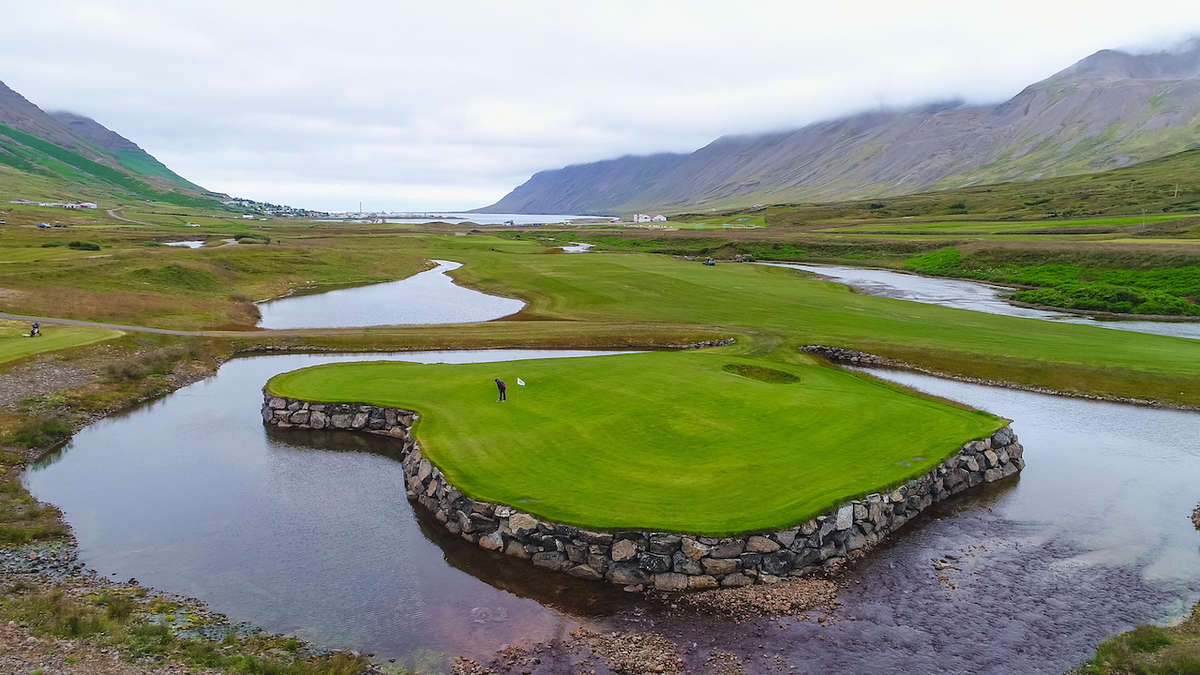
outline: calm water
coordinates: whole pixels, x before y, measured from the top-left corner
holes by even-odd
[[[77,536],[82,560],[100,573],[202,598],[215,608],[274,630],[294,633],[329,644],[358,646],[397,656],[419,648],[489,653],[516,633],[551,637],[562,619],[556,611],[503,591],[503,586],[525,580],[533,588],[538,576],[527,563],[493,557],[440,530],[427,531],[406,501],[401,464],[387,455],[395,448],[387,439],[344,434],[268,431],[260,421],[261,387],[273,374],[319,363],[390,358],[422,362],[471,362],[603,354],[581,351],[488,350],[364,355],[294,355],[240,358],[225,364],[214,377],[187,387],[153,404],[98,422],[81,431],[65,449],[28,471],[25,482],[35,495],[62,507]],[[538,590],[547,606],[576,586],[556,578]],[[497,375],[513,382],[520,373],[501,370]],[[484,581],[458,568],[480,568]]]
[[[977,282],[920,276],[887,270],[810,264],[762,263],[769,265],[806,270],[853,287],[869,294],[997,314],[1091,325],[1114,329],[1200,339],[1200,322],[1126,321],[1101,321],[1080,315],[1015,306],[1005,301],[1002,296],[1011,289]]]
[[[201,248],[206,244],[205,240],[190,240],[186,241],[163,242],[164,246],[177,247],[182,247],[194,249]]]
[[[385,438],[265,430],[259,417],[260,387],[274,373],[318,363],[382,358],[471,361],[546,356],[546,352],[494,352],[335,356],[280,355],[231,360],[215,376],[132,412],[103,420],[81,431],[64,451],[26,472],[26,483],[37,497],[61,505],[78,538],[83,560],[100,572],[203,598],[235,618],[335,645],[401,657],[422,649],[483,656],[505,644],[553,638],[583,624],[597,629],[658,630],[682,645],[689,665],[700,670],[711,649],[743,656],[750,672],[774,672],[781,662],[803,672],[1060,672],[1085,658],[1099,641],[1138,622],[1172,620],[1200,597],[1200,537],[1188,517],[1200,494],[1200,415],[1054,397],[888,372],[879,375],[1012,418],[1026,450],[1027,468],[1021,476],[936,508],[850,572],[832,621],[761,620],[736,624],[719,617],[683,615],[616,589],[537,571],[526,563],[476,549],[423,522],[404,499],[402,473]],[[572,660],[545,658],[538,672],[570,671]],[[936,571],[931,561],[947,556],[956,569]]]
[[[519,312],[526,303],[516,299],[494,296],[456,285],[445,272],[461,267],[461,263],[436,259],[437,267],[397,281],[267,301],[258,305],[261,315],[258,327],[271,329],[372,326],[377,325],[443,324],[488,321]]]
[[[593,248],[594,244],[575,242],[571,242],[571,245],[563,246],[559,247],[568,253],[584,253]]]

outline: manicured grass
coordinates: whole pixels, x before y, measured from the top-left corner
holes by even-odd
[[[114,338],[124,334],[119,331],[98,328],[51,325],[42,325],[42,337],[34,338],[21,337],[31,329],[29,324],[14,321],[0,320],[0,363],[14,360],[35,354],[84,345]]]
[[[428,255],[467,263],[451,274],[462,282],[489,292],[519,297],[531,303],[520,317],[530,319],[710,326],[752,336],[760,343],[746,349],[767,350],[784,345],[831,344],[861,349],[954,373],[1044,386],[1065,390],[1200,404],[1200,341],[966,311],[854,293],[842,285],[811,280],[805,272],[754,265],[722,264],[712,267],[662,256],[617,254],[546,255],[533,243],[460,237],[428,239]]]
[[[310,400],[372,403],[420,411],[416,434],[427,456],[444,470],[451,481],[474,497],[509,504],[550,519],[595,528],[641,527],[714,534],[789,526],[848,498],[878,490],[928,470],[969,440],[986,436],[1005,423],[996,417],[925,398],[863,376],[816,365],[747,359],[716,350],[462,365],[425,365],[388,362],[333,364],[281,374],[267,384],[272,393]],[[726,371],[728,366],[788,373],[798,381],[767,381]],[[494,377],[509,382],[509,401],[497,403]],[[518,376],[529,384],[516,386]]]

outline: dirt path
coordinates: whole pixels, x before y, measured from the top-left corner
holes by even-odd
[[[14,320],[28,323],[37,322],[48,325],[60,325],[101,328],[136,333],[148,333],[177,336],[204,337],[252,337],[275,336],[327,336],[352,333],[361,334],[365,328],[321,328],[305,329],[232,331],[228,330],[180,330],[51,317],[24,315],[0,312],[0,319]]]
[[[118,212],[123,210],[124,206],[111,209],[107,209],[106,212],[109,216],[117,220],[134,224],[147,225],[152,225],[151,223],[130,219],[119,214]]]

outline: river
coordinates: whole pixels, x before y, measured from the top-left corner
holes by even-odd
[[[1100,320],[1077,314],[1017,306],[1007,302],[1002,296],[1013,289],[972,281],[922,276],[881,269],[811,264],[776,263],[761,264],[804,270],[852,287],[868,294],[997,314],[1090,325],[1112,329],[1200,339],[1200,322],[1179,322],[1136,320]]]

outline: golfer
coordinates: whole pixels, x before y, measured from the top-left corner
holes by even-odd
[[[499,394],[498,402],[506,401],[506,385],[504,381],[498,378],[494,380],[497,386]]]

